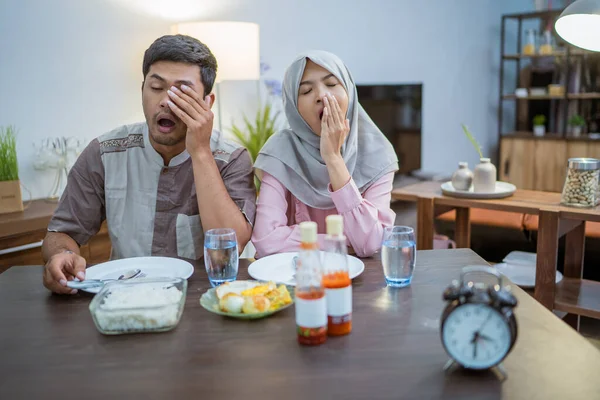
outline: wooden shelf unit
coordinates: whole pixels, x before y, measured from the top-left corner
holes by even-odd
[[[523,24],[525,20],[538,19],[546,19],[555,20],[561,13],[562,9],[555,10],[503,15],[501,20],[500,67],[498,115],[498,141],[502,143],[503,137],[515,136],[509,132],[508,136],[503,129],[504,111],[503,101],[559,101],[562,115],[562,120],[553,128],[557,134],[550,134],[551,139],[562,137],[568,140],[586,141],[584,138],[568,138],[569,105],[571,101],[593,101],[600,100],[600,92],[592,92],[570,93],[569,83],[571,79],[566,80],[565,94],[557,96],[548,94],[544,95],[519,97],[510,93],[506,94],[504,89],[505,69],[505,61],[511,61],[515,62],[506,65],[517,68],[515,89],[521,87],[520,73],[522,60],[553,57],[563,58],[565,67],[564,73],[568,78],[570,71],[570,62],[572,57],[580,57],[596,53],[577,48],[565,42],[555,34],[556,41],[560,46],[551,54],[522,54]],[[505,39],[510,36],[506,34],[508,20],[517,23],[516,52],[513,48],[512,53],[505,53]],[[500,152],[503,146],[498,146],[497,160],[501,160],[503,156]],[[531,134],[530,138],[537,140],[549,139],[546,137],[536,137]],[[515,122],[515,130],[517,130],[517,122],[518,118],[514,118]],[[532,189],[525,186],[523,189]]]
[[[505,67],[516,68],[516,80],[514,89],[521,87],[521,61],[528,59],[540,59],[546,57],[560,57],[565,67],[561,74],[570,76],[569,68],[571,57],[579,57],[594,53],[576,48],[556,37],[559,46],[552,55],[532,54],[522,54],[523,24],[525,20],[534,19],[555,20],[563,10],[503,15],[501,23],[500,66],[498,114],[498,148],[496,160],[500,179],[514,184],[520,189],[538,190],[560,192],[564,183],[568,158],[577,157],[600,157],[600,141],[597,136],[583,134],[576,137],[570,134],[571,129],[568,125],[569,109],[574,101],[600,101],[600,92],[569,93],[574,89],[569,87],[570,79],[566,79],[565,93],[559,96],[551,95],[517,97],[515,94],[506,94],[505,83]],[[517,115],[513,118],[515,126],[511,128],[503,124],[507,112],[517,112],[521,107],[525,107],[524,103],[538,101],[554,102],[554,108],[559,107],[562,119],[545,128],[551,131],[542,136],[535,136],[532,132],[524,131],[520,128],[526,126],[531,129],[530,123],[524,124]],[[517,28],[516,45],[506,54],[505,40],[513,36],[507,34],[508,21]],[[514,107],[505,107],[505,101],[514,101]],[[551,115],[545,115],[549,121]]]

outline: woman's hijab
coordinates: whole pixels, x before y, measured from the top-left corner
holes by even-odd
[[[331,72],[345,88],[348,95],[348,108],[346,116],[350,122],[350,131],[341,149],[341,154],[354,181],[361,193],[383,176],[398,169],[398,161],[394,148],[368,115],[358,101],[355,83],[345,64],[334,54],[323,51],[309,51],[298,56],[286,71],[283,83],[283,96],[284,110],[290,127],[280,131],[273,135],[262,148],[255,163],[255,168],[269,173],[282,183],[295,197],[308,206],[320,209],[330,209],[335,207],[328,190],[329,177],[326,165],[320,154],[320,137],[314,133],[298,111],[298,98],[299,86],[308,59]]]

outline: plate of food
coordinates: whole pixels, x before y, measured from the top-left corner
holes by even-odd
[[[266,282],[248,280],[242,280],[238,281],[228,282],[216,287],[210,289],[203,294],[200,299],[201,306],[207,310],[216,314],[239,319],[257,319],[266,317],[289,307],[293,303],[294,287],[281,284],[277,285],[274,281]]]
[[[248,269],[249,275],[256,280],[265,281],[271,281],[291,286],[296,286],[295,277],[296,269],[295,264],[298,254],[297,252],[286,252],[263,257],[251,263]],[[360,275],[365,269],[364,263],[359,259],[353,256],[347,255],[347,260],[350,278],[353,279]],[[320,252],[322,257],[324,252]]]
[[[136,257],[114,260],[95,265],[86,269],[86,273],[84,283],[88,280],[97,280],[109,282],[121,279],[135,271],[132,279],[147,277],[150,278],[178,278],[187,279],[194,273],[194,268],[192,264],[186,261],[176,258],[152,256],[150,257]],[[103,285],[99,284],[88,287],[81,287],[81,290],[91,293],[96,294],[102,289]]]

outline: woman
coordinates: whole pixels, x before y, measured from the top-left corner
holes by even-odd
[[[272,136],[264,146],[256,160],[255,167],[262,180],[252,241],[259,257],[281,252],[298,250],[300,242],[299,222],[311,220],[317,222],[319,234],[318,239],[321,247],[325,237],[325,217],[331,214],[341,214],[344,219],[344,230],[350,247],[360,257],[370,256],[380,249],[383,228],[394,224],[395,214],[390,208],[391,193],[394,173],[398,168],[398,161],[393,147],[369,117],[358,102],[356,87],[348,69],[338,57],[325,51],[311,51],[297,57],[285,73],[283,88],[284,108],[290,127]]]

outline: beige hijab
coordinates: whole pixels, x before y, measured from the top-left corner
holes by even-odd
[[[308,59],[331,72],[342,84],[348,93],[349,101],[347,116],[350,122],[350,132],[341,150],[341,154],[354,181],[361,193],[384,175],[398,169],[398,160],[392,145],[373,122],[359,103],[353,78],[344,63],[336,55],[323,51],[309,51],[298,56],[286,71],[283,83],[283,96],[284,110],[290,127],[274,134],[262,148],[255,163],[255,167],[272,175],[278,180],[297,198],[310,207],[321,209],[335,208],[328,190],[329,177],[326,165],[320,154],[320,137],[315,134],[299,113],[297,105],[299,85]]]

